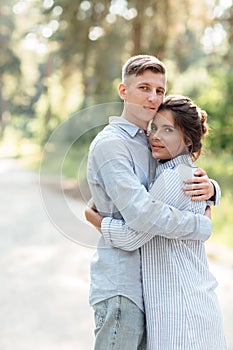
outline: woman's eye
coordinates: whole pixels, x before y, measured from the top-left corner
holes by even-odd
[[[173,129],[171,128],[166,128],[165,131],[168,132],[173,132]]]

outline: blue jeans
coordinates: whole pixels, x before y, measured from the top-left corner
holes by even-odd
[[[145,315],[139,308],[137,305],[127,298],[122,296],[115,296],[117,297],[110,298],[98,303],[93,306],[95,314],[95,326],[96,324],[95,333],[95,345],[94,350],[146,350],[146,336]]]

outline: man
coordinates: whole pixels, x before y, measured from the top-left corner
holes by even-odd
[[[206,240],[211,232],[211,221],[206,217],[189,213],[183,213],[160,202],[153,199],[147,191],[150,183],[154,177],[156,166],[155,160],[151,156],[148,145],[146,131],[149,122],[157,111],[164,98],[166,86],[166,69],[163,63],[153,56],[145,55],[139,55],[129,59],[124,66],[122,72],[122,82],[119,86],[119,94],[124,102],[124,107],[121,117],[111,117],[109,125],[100,132],[92,143],[89,154],[87,178],[95,205],[101,215],[116,218],[123,218],[128,226],[144,235],[149,239],[157,235],[168,233],[170,238],[175,231],[176,236],[189,238]],[[128,252],[112,247],[101,237],[91,265],[91,282],[90,301],[95,311],[96,333],[95,350],[117,349],[122,350],[146,349],[146,340],[141,278],[140,250]],[[214,188],[204,173],[199,171],[203,176],[197,178],[196,183],[193,187],[196,195],[201,195],[200,199],[206,199],[214,196]]]

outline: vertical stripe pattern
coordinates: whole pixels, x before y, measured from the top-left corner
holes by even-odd
[[[215,292],[217,282],[210,272],[208,266],[204,243],[200,241],[169,239],[157,236],[141,247],[143,289],[143,293],[147,323],[148,350],[224,350],[226,347],[219,305]],[[191,160],[188,156],[180,156],[168,162],[159,165],[155,181],[150,190],[154,197],[161,200],[170,205],[182,210],[189,210],[195,213],[204,213],[206,202],[195,202],[183,194],[182,188],[184,178],[190,178],[194,167]]]

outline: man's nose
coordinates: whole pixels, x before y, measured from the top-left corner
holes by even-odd
[[[150,99],[148,100],[152,102],[156,101],[157,97],[157,94],[156,89],[152,89],[150,95],[148,99]]]

